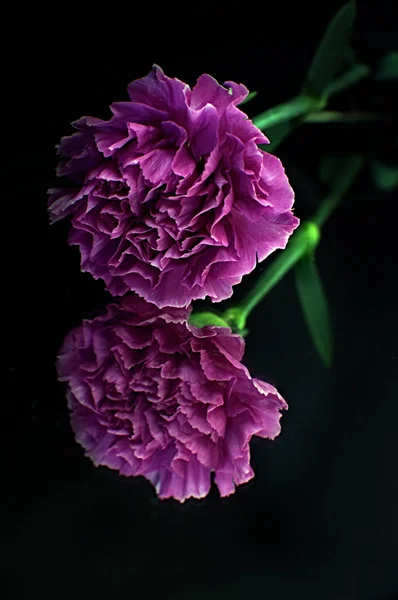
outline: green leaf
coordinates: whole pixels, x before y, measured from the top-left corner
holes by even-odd
[[[356,12],[355,2],[351,0],[340,9],[330,23],[318,47],[308,72],[304,85],[304,89],[307,93],[322,97],[327,86],[331,81],[341,66],[347,53],[347,48],[349,44],[353,28]]]
[[[376,75],[376,79],[381,80],[393,80],[398,78],[398,51],[392,51],[387,54],[381,59]]]
[[[192,313],[189,319],[190,324],[200,328],[207,326],[229,327],[228,323],[224,319],[217,315],[209,311],[210,312],[202,312]]]
[[[249,102],[255,97],[256,97],[258,93],[257,91],[253,91],[248,94],[248,95],[243,101],[239,103],[239,106],[241,106]]]
[[[332,331],[327,300],[315,261],[315,254],[313,250],[309,252],[297,263],[295,271],[296,279],[296,287],[300,303],[309,332],[322,361],[326,367],[330,366],[332,361],[333,345]]]
[[[392,191],[398,188],[398,165],[388,165],[381,163],[377,161],[373,161],[371,165],[371,173],[374,184],[380,189],[384,191]]]

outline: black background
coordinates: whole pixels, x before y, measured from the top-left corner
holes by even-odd
[[[397,194],[378,191],[365,168],[340,208],[325,226],[317,258],[331,307],[335,340],[335,361],[330,371],[323,368],[309,338],[295,294],[293,276],[287,275],[250,317],[245,360],[253,375],[274,383],[291,406],[283,418],[283,432],[275,442],[253,440],[252,457],[256,478],[222,501],[215,490],[203,501],[159,501],[144,478],[126,479],[105,468],[95,468],[75,442],[69,424],[63,388],[56,380],[54,361],[65,334],[110,300],[101,283],[80,272],[78,249],[67,246],[67,222],[50,227],[46,211],[46,189],[57,185],[55,143],[72,132],[68,123],[86,113],[106,118],[111,101],[126,99],[126,85],[159,63],[167,74],[192,84],[203,71],[222,81],[235,80],[260,93],[246,108],[251,116],[296,94],[323,30],[341,2],[330,2],[315,9],[307,2],[298,5],[189,5],[173,6],[97,5],[88,15],[68,7],[23,9],[16,18],[5,63],[10,79],[3,97],[3,206],[7,207],[3,227],[3,284],[6,374],[7,389],[2,400],[3,480],[4,552],[2,564],[4,598],[148,598],[185,599],[258,597],[279,600],[295,598],[335,600],[387,599],[398,596],[398,486],[397,469],[398,397],[397,306],[394,285],[398,268],[395,243]],[[369,160],[396,161],[396,131],[382,124],[301,126],[278,150],[296,192],[296,214],[305,220],[326,191],[317,178],[321,155],[360,152]],[[354,44],[360,59],[374,68],[383,54],[398,45],[395,22],[386,2],[360,2]],[[341,95],[332,105],[337,108],[389,113],[397,106],[395,84],[366,81]],[[251,274],[235,292],[237,299],[256,278]]]

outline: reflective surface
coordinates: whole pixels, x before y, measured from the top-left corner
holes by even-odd
[[[69,423],[63,386],[56,381],[55,357],[66,333],[110,301],[101,283],[79,272],[79,251],[66,245],[67,223],[49,227],[46,211],[46,189],[56,183],[54,144],[70,130],[67,123],[85,113],[105,116],[108,103],[124,97],[126,85],[157,62],[172,75],[191,82],[204,70],[221,80],[232,79],[260,92],[246,108],[250,115],[296,94],[319,36],[338,5],[331,3],[324,15],[290,15],[291,22],[301,23],[293,33],[284,28],[285,11],[277,7],[263,28],[254,23],[255,40],[240,41],[237,34],[251,10],[236,14],[230,31],[220,10],[215,16],[220,36],[211,33],[210,24],[192,33],[192,44],[170,43],[170,31],[152,35],[157,41],[138,53],[127,38],[119,39],[120,54],[102,42],[85,54],[74,40],[58,44],[60,65],[54,69],[48,45],[25,45],[24,91],[18,76],[11,97],[18,97],[18,135],[12,127],[10,138],[15,147],[10,164],[3,167],[10,190],[3,200],[10,212],[2,226],[10,238],[5,266],[11,270],[6,276],[6,361],[11,393],[4,394],[2,432],[6,447],[4,514],[6,523],[4,572],[11,600],[48,593],[57,598],[106,598],[117,593],[175,599],[265,597],[272,599],[391,599],[398,590],[397,560],[398,550],[396,454],[398,422],[397,383],[398,377],[396,301],[393,282],[396,278],[394,194],[376,190],[367,170],[363,172],[348,197],[326,225],[318,251],[319,269],[329,298],[335,338],[335,362],[329,371],[324,369],[308,336],[290,273],[249,317],[246,362],[252,374],[275,385],[291,405],[284,417],[282,434],[274,443],[256,439],[251,448],[256,479],[238,489],[234,496],[221,501],[215,488],[205,501],[159,501],[145,479],[125,479],[105,468],[95,468],[75,442]],[[392,160],[395,132],[372,122],[359,125],[305,125],[278,149],[296,192],[296,214],[305,220],[325,191],[318,178],[319,156],[325,153],[361,152],[370,159]],[[393,45],[389,19],[363,9],[358,22],[356,45],[363,61],[373,64]],[[396,106],[396,86],[365,83],[343,96],[337,106],[387,112]],[[247,290],[256,277],[250,274],[236,293],[236,298]],[[29,122],[23,97],[29,89]]]

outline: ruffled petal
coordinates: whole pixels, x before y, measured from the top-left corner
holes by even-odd
[[[78,185],[71,189],[49,191],[49,211],[53,222],[71,215],[69,243],[79,245],[83,270],[104,281],[108,291],[115,296],[134,292],[160,307],[188,307],[193,300],[209,298],[215,303],[229,298],[235,285],[260,262],[276,249],[285,247],[289,237],[299,222],[292,212],[294,194],[280,160],[258,148],[258,144],[268,142],[267,138],[237,106],[248,95],[245,86],[228,81],[222,86],[208,74],[201,75],[192,90],[183,82],[166,76],[156,64],[150,74],[128,85],[129,101],[112,103],[109,121],[86,116],[73,123],[77,133],[62,139],[59,150],[62,159],[57,173],[70,176]]]

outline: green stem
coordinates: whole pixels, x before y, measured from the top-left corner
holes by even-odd
[[[384,121],[388,120],[388,117],[362,111],[348,112],[346,113],[338,111],[327,110],[325,111],[318,111],[307,114],[303,119],[302,123],[334,123],[338,122],[343,123],[354,123],[364,121],[372,122],[379,121]]]
[[[285,250],[279,254],[272,264],[258,280],[254,286],[243,299],[238,307],[229,309],[224,313],[223,318],[234,327],[234,326],[240,331],[244,329],[248,317],[251,312],[264,297],[283,277],[311,247],[315,247],[319,243],[320,234],[319,227],[314,223],[309,221],[302,224],[291,237]]]
[[[246,321],[252,311],[293,266],[311,249],[315,248],[319,242],[320,236],[320,229],[336,208],[353,182],[362,165],[362,158],[357,155],[348,160],[340,175],[336,177],[332,191],[326,197],[310,221],[305,222],[293,233],[285,250],[280,253],[273,262],[257,281],[254,286],[244,297],[238,306],[227,309],[222,317],[231,327],[234,331],[241,332],[245,330]]]
[[[276,106],[261,113],[252,119],[253,123],[261,130],[265,130],[278,124],[295,119],[313,112],[322,110],[326,107],[328,98],[333,95],[340,92],[368,76],[370,72],[369,68],[365,65],[358,65],[347,71],[340,77],[328,85],[322,98],[318,98],[306,93],[301,94],[287,102]]]

